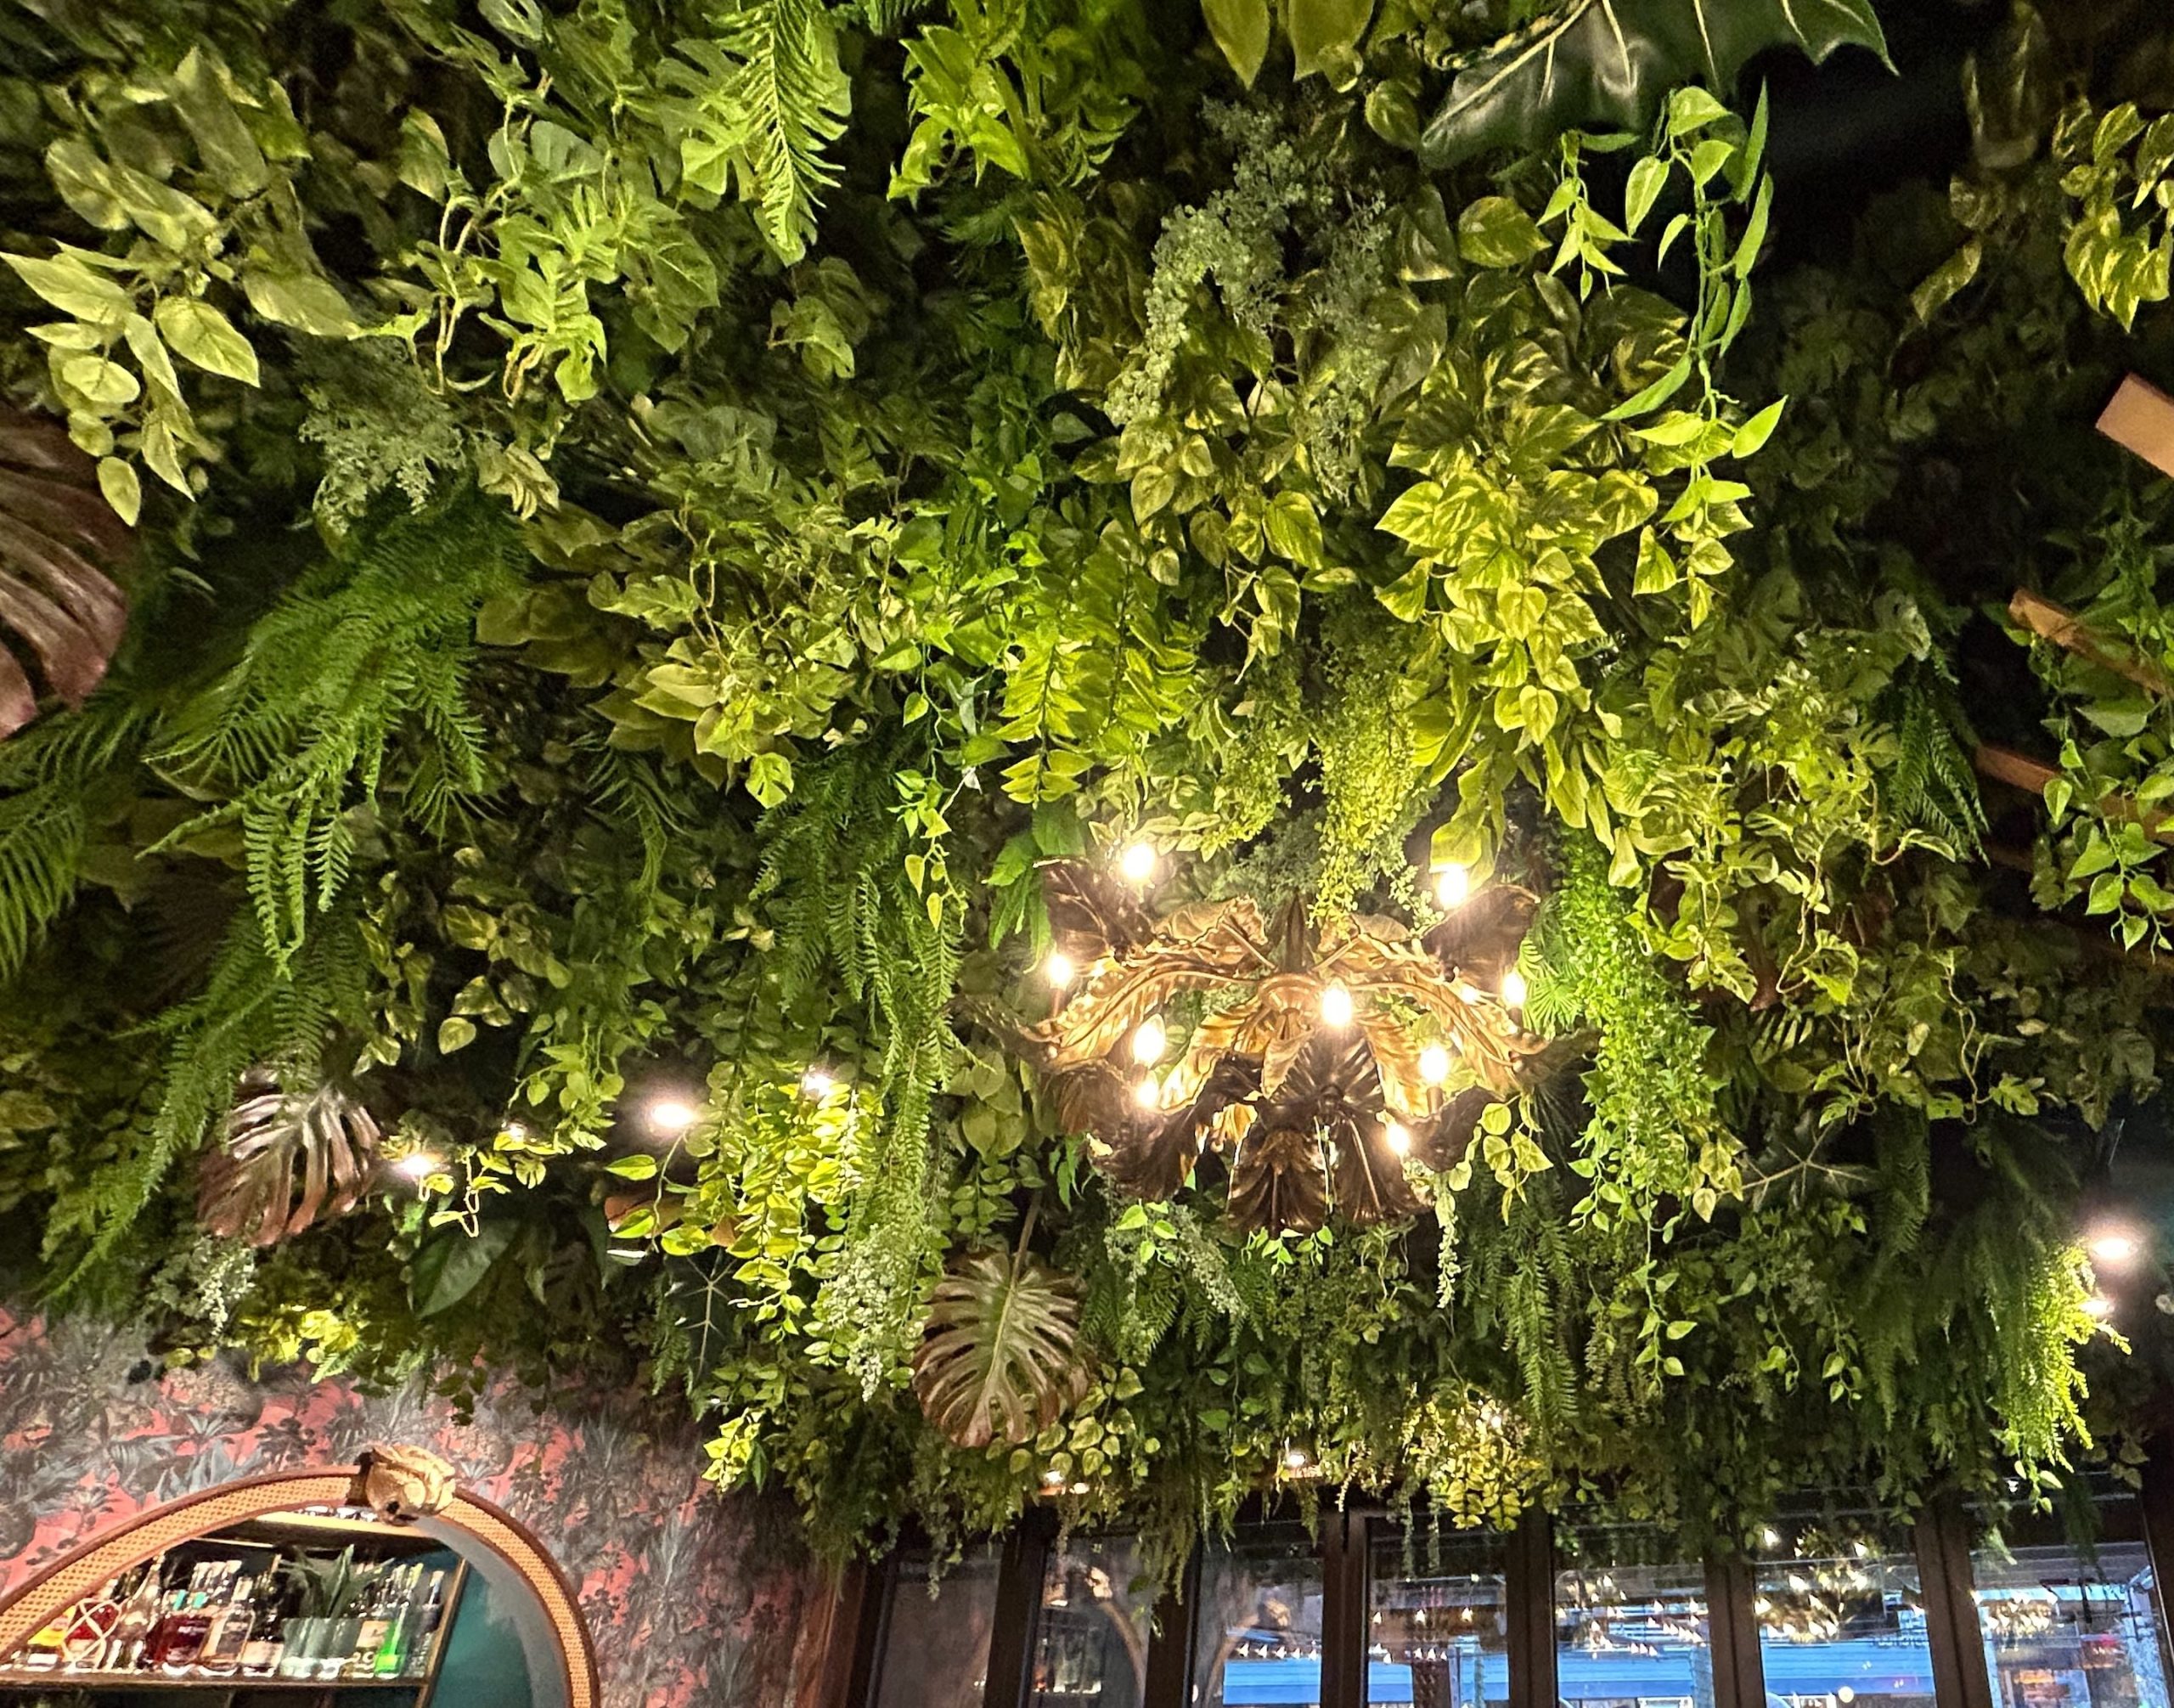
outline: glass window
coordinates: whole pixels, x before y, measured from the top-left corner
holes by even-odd
[[[1934,1708],[1935,1684],[1920,1576],[1910,1534],[1860,1510],[1782,1519],[1762,1534],[1754,1567],[1754,1609],[1768,1708],[1844,1708],[1854,1702],[1869,1708]]]
[[[1432,1708],[1501,1708],[1508,1700],[1506,1538],[1496,1532],[1424,1530],[1411,1536],[1377,1531],[1370,1549],[1367,1705],[1416,1704]]]
[[[1260,1705],[1282,1708],[1313,1708],[1321,1702],[1323,1571],[1311,1540],[1297,1523],[1242,1528],[1227,1546],[1210,1545],[1202,1553],[1200,1609],[1196,1640],[1194,1701],[1202,1708]]]
[[[1670,1559],[1655,1532],[1633,1528],[1565,1529],[1558,1532],[1555,1597],[1557,1692],[1564,1708],[1714,1708],[1715,1700],[1704,1573],[1701,1564]]]
[[[2161,1642],[2162,1617],[2135,1501],[2125,1496],[2099,1502],[2102,1540],[2089,1548],[2063,1542],[2003,1543],[1993,1537],[1972,1550],[1974,1592],[1995,1708],[2170,1708]]]
[[[876,1690],[877,1708],[975,1708],[983,1700],[994,1615],[1000,1554],[994,1547],[972,1551],[940,1577],[932,1597],[929,1581],[929,1555],[923,1550],[901,1553],[891,1595]]]
[[[1045,1571],[1031,1679],[1033,1708],[1138,1708],[1145,1693],[1147,1643],[1157,1587],[1141,1575],[1137,1549],[1131,1538],[1074,1539],[1071,1547],[1052,1550]]]

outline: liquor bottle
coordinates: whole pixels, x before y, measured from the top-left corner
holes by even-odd
[[[238,1573],[233,1576],[227,1600],[217,1608],[197,1660],[201,1670],[217,1676],[229,1676],[239,1671],[242,1650],[247,1640],[252,1623],[251,1598],[257,1580]]]
[[[99,1669],[108,1651],[110,1636],[119,1623],[122,1603],[118,1594],[119,1582],[109,1587],[105,1592],[87,1597],[68,1615],[61,1647],[61,1658],[64,1669],[77,1672]]]
[[[360,1623],[355,1646],[341,1673],[346,1677],[369,1677],[374,1670],[377,1651],[383,1640],[388,1617],[387,1607],[390,1587],[390,1568],[381,1568],[369,1584],[359,1608]]]
[[[67,1609],[58,1614],[45,1626],[31,1637],[20,1662],[25,1669],[38,1671],[57,1670],[60,1664],[65,1638],[73,1609]]]
[[[164,1556],[144,1565],[138,1581],[125,1602],[103,1660],[104,1670],[118,1671],[135,1671],[143,1662],[150,1637],[161,1617],[162,1604],[161,1581]]]
[[[163,1639],[155,1663],[161,1671],[170,1675],[183,1675],[192,1670],[200,1655],[213,1621],[211,1592],[198,1591],[184,1595],[184,1605],[162,1628]]]
[[[444,1571],[432,1571],[420,1599],[408,1638],[403,1675],[411,1677],[421,1677],[428,1669],[436,1632],[444,1614]]]
[[[385,1632],[374,1657],[373,1675],[379,1677],[398,1677],[403,1669],[419,1609],[415,1598],[420,1567],[410,1567],[395,1574]]]
[[[268,1578],[266,1590],[256,1598],[240,1658],[239,1669],[245,1675],[261,1677],[274,1674],[284,1653],[284,1630],[289,1612],[288,1596]]]

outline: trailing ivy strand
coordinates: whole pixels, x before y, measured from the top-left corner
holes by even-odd
[[[2123,371],[2173,375],[2171,26],[2140,0],[1973,13],[1963,93],[1973,147],[1951,183],[1909,179],[1798,231],[1790,154],[1835,70],[1757,86],[1745,66],[1889,59],[1867,0],[1140,4],[1140,0],[368,0],[47,3],[2,20],[0,640],[0,1212],[42,1232],[0,1276],[80,1310],[154,1314],[163,1348],[473,1390],[484,1372],[644,1386],[700,1418],[716,1483],[786,1490],[830,1553],[1006,1526],[1033,1502],[1143,1533],[1165,1561],[1264,1491],[1310,1509],[1355,1491],[1487,1525],[1549,1502],[1739,1539],[1797,1485],[1847,1482],[1901,1511],[1945,1483],[1998,1502],[2132,1464],[2164,1350],[2137,1275],[2109,1305],[2078,1220],[2125,1129],[2149,1130],[2174,1021],[2167,994],[2168,488],[2090,426]]]

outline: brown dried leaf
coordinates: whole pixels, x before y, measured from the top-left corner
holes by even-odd
[[[132,550],[133,533],[116,517],[99,488],[94,463],[74,447],[57,423],[0,405],[0,623],[13,630],[17,649],[34,656],[48,689],[70,706],[80,706],[100,682],[127,625],[127,600],[105,571],[124,561]],[[0,655],[0,737],[13,733],[37,716],[36,690],[19,659]]]
[[[203,1159],[199,1174],[198,1220],[210,1232],[264,1247],[300,1232],[318,1220],[344,1214],[361,1198],[375,1156],[380,1130],[367,1108],[343,1089],[329,1081],[302,1095],[284,1092],[267,1072],[245,1079],[218,1146]],[[296,1161],[303,1167],[301,1200],[295,1203]]]

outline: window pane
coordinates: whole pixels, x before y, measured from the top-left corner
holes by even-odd
[[[2160,1643],[2161,1616],[2148,1553],[2139,1540],[2104,1540],[2093,1550],[2064,1543],[2007,1547],[1991,1542],[1972,1551],[1974,1590],[1995,1708],[2169,1708]],[[2105,1528],[2137,1535],[2133,1502],[2126,1499],[2105,1516],[2128,1520]]]
[[[893,1587],[878,1682],[877,1708],[977,1708],[983,1700],[994,1615],[1000,1555],[994,1547],[973,1551],[941,1576],[933,1598],[929,1592],[927,1553],[913,1549],[902,1553]]]
[[[1582,1708],[1713,1708],[1715,1700],[1704,1569],[1699,1563],[1668,1559],[1653,1531],[1595,1528],[1560,1532],[1555,1588],[1558,1694],[1562,1703]]]
[[[1873,1708],[1933,1708],[1935,1687],[1920,1579],[1910,1534],[1888,1527],[1867,1513],[1843,1513],[1780,1521],[1764,1533],[1755,1569],[1754,1603],[1768,1708],[1835,1708],[1855,1702]]]
[[[1147,1641],[1156,1590],[1141,1575],[1136,1547],[1130,1538],[1076,1539],[1070,1547],[1052,1552],[1045,1569],[1032,1675],[1033,1704],[1042,1708],[1138,1708],[1145,1689]]]
[[[1229,1545],[1207,1547],[1201,1561],[1201,1609],[1196,1643],[1194,1701],[1202,1708],[1219,1708],[1219,1705],[1291,1705],[1310,1708],[1321,1700],[1321,1645],[1323,1590],[1322,1568],[1304,1526],[1290,1523],[1241,1529]]]
[[[1484,1708],[1508,1702],[1506,1538],[1493,1531],[1450,1531],[1412,1536],[1408,1561],[1405,1538],[1397,1534],[1376,1535],[1371,1551],[1368,1705],[1416,1704],[1421,1708]]]

